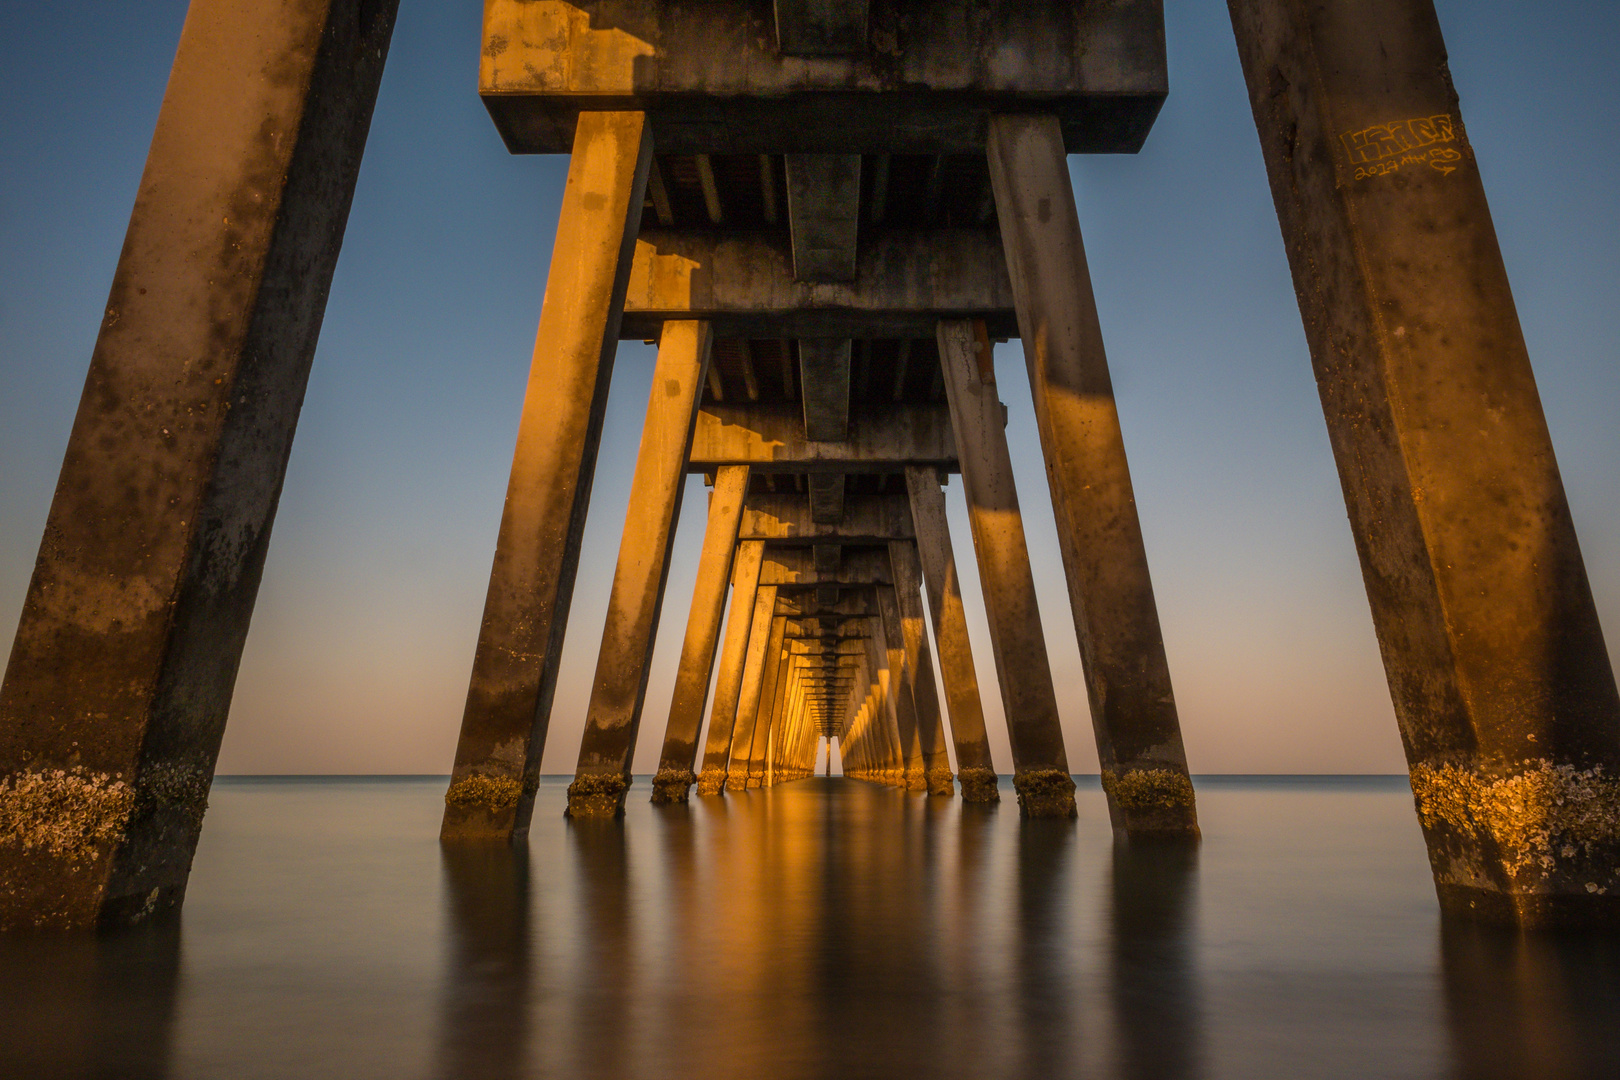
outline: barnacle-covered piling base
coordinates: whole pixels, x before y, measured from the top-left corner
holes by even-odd
[[[1195,840],[1199,838],[1194,790],[1188,775],[1180,769],[1157,767],[1116,772],[1104,770],[1101,775],[1101,782],[1108,800],[1111,821],[1116,832],[1127,838],[1161,838],[1182,837]]]
[[[1075,784],[1071,775],[1057,769],[1028,769],[1015,772],[1014,783],[1022,816],[1030,818],[1075,818],[1077,814],[1074,794]]]
[[[181,765],[148,766],[137,782],[80,767],[20,771],[0,780],[0,929],[113,927],[138,923],[175,908],[183,901],[187,876],[212,782],[207,772]]]
[[[568,787],[568,805],[564,814],[571,818],[609,818],[622,816],[627,792],[633,779],[626,773],[593,774],[580,774]]]
[[[473,841],[511,841],[526,837],[538,778],[471,773],[453,779],[445,795],[446,808],[439,839],[446,842]]]
[[[1472,766],[1447,763],[1414,765],[1410,770],[1414,799],[1427,842],[1441,908],[1448,916],[1526,928],[1620,928],[1620,778],[1595,765],[1584,769],[1546,759],[1530,759],[1514,770],[1492,775]]]
[[[690,789],[697,779],[695,772],[690,769],[663,768],[653,777],[653,789],[651,800],[654,804],[664,805],[688,802]]]
[[[697,794],[702,795],[721,795],[725,789],[727,774],[724,769],[706,767],[698,778],[697,783]]]
[[[941,769],[937,768],[929,771],[926,775],[926,782],[927,791],[930,796],[938,796],[953,797],[956,793],[953,781],[954,777],[948,768]]]
[[[985,804],[999,803],[998,775],[992,769],[983,767],[968,767],[960,770],[956,776],[961,786],[961,797],[964,802]]]

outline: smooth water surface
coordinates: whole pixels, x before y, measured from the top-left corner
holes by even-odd
[[[1620,946],[1608,941],[1532,938],[1441,925],[1408,790],[1399,778],[1200,778],[1200,849],[1114,847],[1097,783],[1082,781],[1078,823],[1020,822],[1010,788],[992,810],[835,778],[656,809],[639,781],[623,823],[565,821],[565,777],[545,781],[526,850],[442,851],[436,838],[444,779],[222,779],[216,782],[181,926],[98,939],[0,938],[0,1074],[9,1077],[704,1077],[1125,1077],[1129,1078],[1620,1077]]]

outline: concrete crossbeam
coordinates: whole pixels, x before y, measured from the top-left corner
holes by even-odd
[[[814,339],[799,341],[801,394],[805,438],[813,442],[843,442],[849,435],[851,373],[851,342],[846,339]]]
[[[822,442],[805,439],[799,408],[791,403],[779,405],[761,403],[745,406],[705,405],[699,413],[687,471],[708,472],[725,465],[747,465],[759,473],[808,472],[860,473],[893,472],[906,465],[932,465],[954,471],[957,466],[956,441],[946,407],[935,405],[898,406],[881,417],[859,416],[851,419],[844,442]]]
[[[838,571],[831,576],[817,573],[811,551],[805,548],[772,548],[766,550],[760,581],[768,585],[805,589],[832,585],[843,586],[892,585],[892,576],[886,551],[882,548],[846,549]]]
[[[981,151],[991,113],[1046,110],[1060,116],[1068,152],[1133,152],[1140,148],[1167,90],[1162,0],[1129,0],[1077,5],[1070,0],[1025,0],[992,20],[977,0],[937,0],[913,17],[902,4],[874,6],[867,29],[871,47],[848,55],[801,57],[780,49],[772,6],[723,0],[571,0],[490,0],[485,4],[479,90],[508,147],[515,153],[567,153],[580,110],[635,109],[650,112],[660,153],[960,153]],[[837,0],[798,0],[830,8]]]
[[[620,333],[627,339],[652,339],[666,320],[699,318],[712,322],[719,337],[866,338],[931,338],[938,318],[982,318],[994,337],[1017,334],[1014,298],[999,234],[980,228],[870,230],[860,244],[853,282],[809,282],[795,279],[792,249],[781,240],[769,237],[684,230],[644,230],[638,238]]]
[[[858,55],[866,50],[870,0],[773,0],[779,53],[789,56],[819,56]]]
[[[862,161],[860,154],[787,154],[784,159],[794,277],[799,282],[854,282],[856,275]]]

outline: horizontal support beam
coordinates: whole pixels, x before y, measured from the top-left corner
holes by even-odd
[[[905,465],[931,465],[957,472],[956,444],[946,405],[897,405],[881,416],[852,416],[846,442],[812,442],[804,437],[802,417],[797,403],[775,405],[757,404],[743,406],[705,405],[699,413],[687,471],[708,473],[723,465],[748,465],[759,472],[806,472],[883,473],[900,471]]]
[[[745,503],[738,535],[743,540],[815,542],[835,540],[845,544],[878,544],[914,538],[908,499],[905,494],[845,497],[842,522],[834,526],[812,522],[807,496],[792,493],[750,495]]]
[[[1127,0],[1082,4],[1067,0],[1025,0],[985,20],[983,0],[933,0],[924,17],[901,18],[891,5],[872,11],[871,47],[845,56],[796,57],[780,50],[771,5],[740,5],[734,0],[488,0],[484,9],[479,91],[508,148],[515,153],[568,153],[581,110],[647,111],[659,153],[982,153],[992,113],[1040,111],[1058,116],[1069,153],[1134,152],[1140,148],[1168,90],[1162,0]]]
[[[654,339],[667,319],[702,319],[712,322],[717,337],[865,338],[932,339],[940,318],[984,319],[991,338],[1014,338],[1018,332],[1012,290],[999,233],[981,228],[883,230],[862,235],[853,282],[796,281],[791,246],[781,238],[679,230],[644,230],[638,237],[619,336],[626,340]]]
[[[892,585],[892,574],[887,550],[882,548],[847,549],[837,574],[819,574],[814,567],[811,552],[803,548],[768,548],[762,565],[760,584],[790,588],[822,585],[853,586]]]

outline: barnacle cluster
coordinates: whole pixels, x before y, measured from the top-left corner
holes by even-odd
[[[472,774],[452,783],[445,796],[446,803],[452,806],[466,808],[481,806],[493,810],[507,809],[518,804],[524,792],[524,782],[517,778]]]
[[[121,842],[137,800],[134,787],[121,779],[76,767],[68,769],[22,771],[0,780],[0,845],[19,847],[28,852],[40,850],[59,856],[97,858],[102,846]]]
[[[1104,771],[1101,776],[1101,783],[1109,798],[1126,811],[1176,810],[1191,807],[1194,802],[1194,791],[1187,774],[1167,768],[1149,768],[1117,773]]]
[[[1415,764],[1409,771],[1419,816],[1426,827],[1444,826],[1495,844],[1510,871],[1553,872],[1560,860],[1593,855],[1596,848],[1620,842],[1620,779],[1606,775],[1601,765],[1584,770],[1543,759],[1527,762],[1525,768],[1513,775],[1491,779],[1472,769],[1449,764]]]

